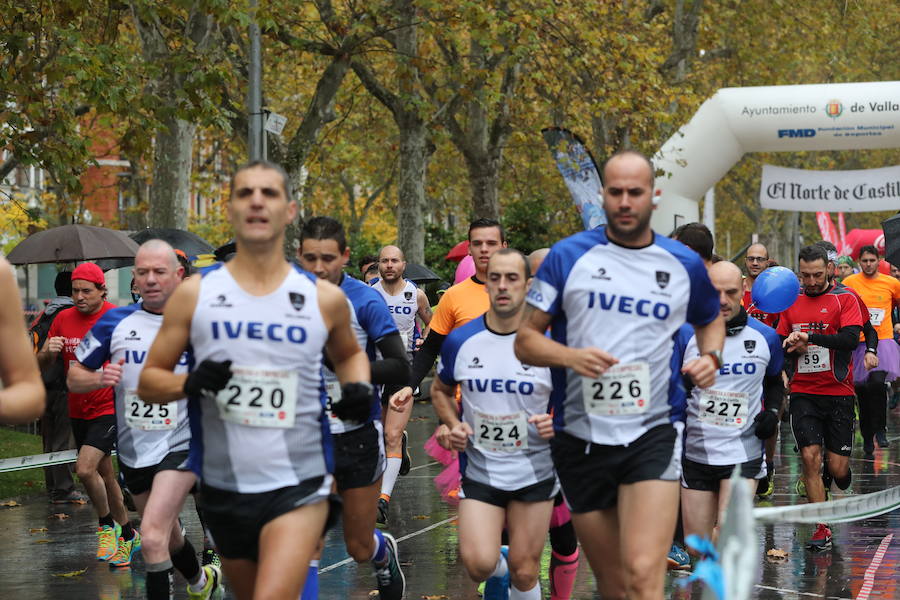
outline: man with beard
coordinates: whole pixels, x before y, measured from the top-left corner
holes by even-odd
[[[722,363],[721,352],[725,334],[717,294],[698,255],[681,244],[655,234],[649,226],[654,204],[653,166],[647,158],[632,150],[612,155],[603,168],[603,198],[608,224],[570,237],[555,244],[536,275],[528,295],[528,306],[514,345],[517,357],[528,365],[552,367],[554,387],[551,397],[556,435],[552,444],[554,463],[572,513],[572,520],[603,597],[662,598],[667,554],[671,546],[678,504],[684,407],[684,399],[676,381],[682,374],[672,368],[673,335],[686,321],[694,325],[700,355],[681,369],[701,389],[711,386]]]

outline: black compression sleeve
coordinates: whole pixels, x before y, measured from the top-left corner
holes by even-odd
[[[394,333],[379,339],[376,345],[381,354],[382,358],[371,363],[371,383],[376,384],[387,384],[404,385],[409,376],[409,365],[402,339],[399,333]]]
[[[849,326],[840,328],[838,333],[830,335],[815,333],[808,334],[808,343],[836,350],[852,351],[857,347],[861,328],[860,326]]]
[[[780,408],[783,402],[784,390],[781,374],[769,376],[765,375],[763,382],[763,404],[765,410],[771,410],[776,413]]]
[[[878,343],[878,336],[876,331],[870,320],[867,319],[862,328],[865,340],[866,347],[877,351]]]
[[[440,352],[443,343],[446,338],[445,335],[439,334],[432,330],[427,335],[422,345],[415,354],[410,374],[408,385],[414,389],[419,386],[421,382],[433,366]]]

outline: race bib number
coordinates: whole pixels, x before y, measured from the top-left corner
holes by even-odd
[[[748,420],[748,412],[749,398],[746,393],[713,389],[701,390],[699,413],[700,420],[710,425],[739,428],[745,426]]]
[[[582,388],[585,410],[590,414],[605,416],[639,414],[645,412],[649,405],[651,395],[649,365],[645,362],[638,362],[614,365],[598,378],[582,377]]]
[[[880,326],[884,320],[885,310],[881,308],[868,308],[869,317],[871,322],[873,326]]]
[[[326,412],[330,425],[337,425],[343,423],[332,411],[333,403],[338,401],[342,398],[340,382],[338,381],[328,381],[326,384]]]
[[[807,348],[807,352],[798,358],[798,366],[797,371],[800,373],[814,373],[828,371],[831,369],[830,360],[830,352],[828,348],[810,344]]]
[[[232,376],[227,387],[218,393],[216,397],[220,418],[241,425],[261,427],[290,428],[294,425],[297,396],[297,372],[232,366]]]
[[[150,404],[143,402],[133,389],[125,392],[125,420],[128,426],[135,429],[146,431],[171,430],[177,426],[177,401],[164,404]]]
[[[503,415],[494,415],[477,412],[473,413],[475,418],[475,430],[474,437],[476,446],[483,450],[493,452],[517,452],[528,449],[528,426],[526,414],[521,412]]]

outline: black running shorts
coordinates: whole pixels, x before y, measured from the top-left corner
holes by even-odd
[[[335,464],[335,478],[338,490],[366,487],[378,481],[383,474],[386,464],[383,435],[380,423],[371,422],[359,428],[345,433],[336,434],[332,435]]]
[[[481,501],[502,508],[506,508],[510,501],[527,502],[540,502],[552,500],[558,493],[559,487],[555,478],[536,483],[517,490],[508,491],[499,489],[486,484],[470,480],[464,477],[461,486],[460,499],[468,499]]]
[[[791,425],[797,446],[802,448],[813,445],[823,446],[829,451],[842,456],[850,456],[855,423],[854,396],[832,396],[801,394],[790,394],[790,409]]]
[[[173,452],[166,455],[161,462],[156,465],[139,468],[131,468],[119,460],[119,469],[130,492],[135,495],[141,494],[150,490],[152,485],[153,479],[158,472],[169,470],[188,471],[190,470],[187,464],[189,452],[185,451]]]
[[[323,531],[313,533],[323,536],[336,521],[340,513],[340,498],[329,494],[333,478],[326,476],[304,480],[297,485],[259,493],[242,493],[223,490],[202,484],[199,499],[204,518],[218,552],[223,558],[258,560],[260,532],[267,523],[295,509],[329,499],[330,511]]]
[[[681,473],[681,456],[682,440],[681,431],[671,424],[665,424],[650,429],[628,446],[609,446],[590,443],[565,433],[557,431],[551,442],[553,460],[568,505],[572,512],[581,513],[611,508],[617,505],[618,485],[650,480],[679,481]]]
[[[719,492],[721,481],[731,478],[735,465],[706,465],[683,457],[682,464],[682,475],[681,484],[684,488],[701,491]],[[747,479],[765,479],[765,471],[762,457],[740,464],[740,476]]]
[[[92,419],[86,419],[70,418],[73,434],[77,450],[84,445],[91,446],[100,450],[108,456],[115,447],[117,436],[116,419],[115,415],[103,415]]]

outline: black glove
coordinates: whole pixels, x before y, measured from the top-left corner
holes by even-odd
[[[183,389],[186,395],[190,397],[201,396],[205,391],[214,394],[225,388],[232,375],[231,368],[232,360],[220,361],[215,361],[207,359],[199,364],[188,376],[184,384]]]
[[[332,411],[335,416],[344,421],[364,422],[368,419],[373,401],[373,388],[371,384],[367,382],[356,382],[344,384],[341,388],[341,399],[332,403]]]
[[[772,436],[776,431],[778,424],[778,415],[770,410],[765,410],[756,415],[754,420],[755,428],[754,432],[757,438],[765,440]]]

